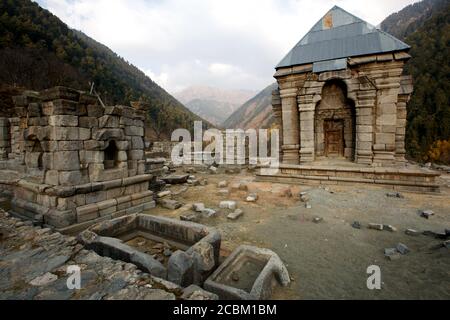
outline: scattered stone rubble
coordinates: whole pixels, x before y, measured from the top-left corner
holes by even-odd
[[[254,193],[251,193],[247,196],[246,201],[247,202],[251,202],[249,203],[256,202],[258,199],[258,194]]]
[[[434,216],[434,212],[431,210],[425,210],[420,212],[420,216],[426,219],[428,219],[432,216]]]
[[[237,203],[234,201],[222,201],[221,203],[220,201],[219,207],[222,209],[236,210],[237,207]]]
[[[166,285],[157,278],[141,271],[135,265],[100,256],[92,251],[84,249],[82,245],[77,242],[76,238],[62,235],[49,229],[43,229],[30,226],[0,210],[0,299],[39,300],[66,300],[70,299],[95,300],[142,300],[171,300],[183,298],[190,299],[189,295],[182,297],[182,290],[174,290],[173,285]],[[81,290],[69,290],[67,286],[67,280],[71,274],[67,274],[67,267],[77,264],[81,269]]]
[[[233,221],[238,219],[244,214],[243,210],[239,209],[236,209],[236,210],[228,215],[227,218],[228,219]]]

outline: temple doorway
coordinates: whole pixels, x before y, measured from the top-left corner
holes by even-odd
[[[355,110],[353,101],[347,98],[347,88],[345,83],[340,80],[334,79],[325,83],[322,92],[322,100],[316,105],[315,118],[315,150],[317,160],[324,157],[335,158],[344,158],[353,162],[355,153]]]

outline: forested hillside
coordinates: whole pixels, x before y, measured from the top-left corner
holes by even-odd
[[[38,90],[58,85],[70,86],[80,90],[89,90],[91,82],[95,83],[95,87],[105,104],[128,104],[132,101],[143,100],[149,103],[148,118],[148,127],[157,129],[152,132],[156,140],[169,136],[172,130],[179,127],[192,128],[193,121],[200,118],[192,113],[137,68],[126,61],[105,46],[77,31],[71,29],[55,16],[35,3],[28,0],[2,0],[0,4],[0,71],[0,82],[2,86],[22,87],[27,89]]]
[[[412,58],[408,63],[405,71],[413,76],[414,82],[414,91],[408,106],[408,113],[406,147],[408,156],[419,161],[431,161],[449,163],[450,159],[450,30],[450,0],[427,0],[409,6],[387,18],[381,25],[384,31],[391,33],[410,45]]]
[[[445,10],[449,3],[449,0],[424,0],[410,5],[404,8],[400,11],[392,14],[381,23],[381,29],[398,38],[399,39],[403,40],[412,33],[422,26],[429,19],[435,14],[443,10]]]
[[[268,128],[273,124],[272,109],[272,91],[276,89],[279,86],[275,83],[266,88],[239,108],[224,122],[223,127],[228,128],[232,128],[247,129],[251,128],[255,129],[260,128]]]

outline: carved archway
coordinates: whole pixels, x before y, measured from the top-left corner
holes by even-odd
[[[351,161],[355,160],[356,130],[356,120],[355,105],[354,101],[348,98],[347,84],[342,80],[334,78],[326,81],[322,88],[321,98],[316,104],[314,120],[314,130],[315,156],[319,158],[322,157],[340,157],[345,158]]]

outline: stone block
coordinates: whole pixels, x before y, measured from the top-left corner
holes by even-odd
[[[58,141],[57,143],[59,152],[60,151],[76,151],[80,150],[84,148],[83,143],[82,141]]]
[[[225,260],[212,274],[204,283],[204,288],[209,291],[218,294],[221,300],[267,300],[271,298],[273,287],[277,280],[281,286],[288,286],[291,280],[288,272],[285,266],[277,254],[270,250],[247,246],[240,246],[229,256]],[[252,269],[251,275],[245,270]],[[242,290],[245,281],[248,285]]]
[[[46,102],[43,104],[42,111],[44,115],[49,115],[47,116],[56,115],[78,115],[81,113],[77,102],[63,99],[58,99],[50,102]]]
[[[220,201],[219,207],[223,209],[227,209],[234,210],[236,209],[237,205],[235,201],[222,201],[221,203]]]
[[[69,115],[50,115],[48,118],[48,124],[52,126],[61,127],[77,127],[79,123],[78,118],[77,116]]]
[[[135,126],[126,126],[125,129],[125,135],[132,136],[144,136],[144,128]]]
[[[370,223],[368,226],[369,230],[370,229],[381,231],[384,229],[384,225],[382,224]]]
[[[98,120],[99,124],[99,128],[118,128],[120,124],[119,123],[119,118],[118,116],[106,115],[101,117]]]
[[[357,136],[357,140],[359,141],[363,141],[368,142],[372,141],[372,139],[373,135],[370,133],[358,133]]]
[[[45,170],[50,170],[54,169],[54,160],[53,153],[43,153],[42,156],[42,168]]]
[[[59,185],[59,172],[56,170],[47,170],[45,174],[45,184],[52,185]]]
[[[77,127],[50,127],[49,134],[50,139],[52,140],[65,141],[69,140],[70,141],[75,140],[79,140],[79,128]]]
[[[98,127],[98,121],[96,117],[80,117],[79,120],[79,127],[86,128],[91,128]]]
[[[124,162],[128,160],[128,155],[126,151],[118,151],[117,156],[117,160],[120,161]]]
[[[394,134],[396,133],[396,129],[397,129],[396,125],[382,125],[381,128],[382,133],[394,133]]]
[[[357,128],[357,132],[360,133],[373,133],[373,126],[365,125],[358,125]]]
[[[358,125],[373,125],[373,118],[370,114],[370,116],[358,116],[356,119],[357,126]]]
[[[102,151],[80,151],[80,161],[83,163],[103,163],[104,159],[104,152]]]
[[[111,140],[119,140],[123,141],[124,139],[124,133],[122,129],[96,129],[98,130],[93,130],[92,138],[95,140],[100,140],[104,141]]]
[[[105,181],[118,180],[123,178],[124,174],[122,169],[110,169],[102,171],[99,176],[100,181]]]
[[[60,185],[67,186],[83,184],[81,183],[86,182],[88,181],[83,181],[83,177],[82,176],[81,171],[77,170],[75,171],[60,171],[59,174],[59,181]]]
[[[142,137],[133,136],[131,140],[131,149],[138,150],[143,150],[144,148],[144,142]]]
[[[54,153],[54,165],[56,170],[69,171],[79,170],[80,166],[79,155],[77,151],[58,151]]]
[[[395,113],[393,114],[381,114],[381,115],[377,117],[377,125],[396,125],[397,121],[397,118]]]
[[[101,202],[106,200],[107,193],[105,192],[107,191],[96,191],[98,192],[94,192],[86,194],[86,204],[91,204]]]
[[[142,160],[144,157],[144,151],[142,150],[130,150],[132,151],[128,151],[128,156],[130,160]]]
[[[194,271],[192,258],[184,252],[179,250],[177,251],[170,257],[168,267],[168,277],[167,275],[168,280],[180,286],[185,287],[192,284],[193,278],[193,273]]]
[[[396,248],[400,254],[404,255],[410,252],[410,250],[405,244],[399,243]]]
[[[80,92],[74,89],[62,86],[55,86],[57,87],[50,88],[42,91],[40,95],[43,101],[50,101],[59,99],[63,99],[71,101],[78,101],[80,97]]]
[[[99,216],[101,217],[110,216],[116,212],[117,211],[117,207],[115,205],[114,207],[110,207],[105,209],[99,210]]]
[[[84,149],[89,150],[103,150],[105,147],[105,141],[91,140],[87,140],[83,142],[84,144]]]
[[[91,181],[99,181],[99,180],[101,176],[104,171],[104,165],[101,163],[90,163],[88,167],[89,173],[89,174]]]
[[[81,140],[83,141],[91,139],[91,129],[89,128],[79,128],[79,140]]]
[[[95,204],[88,204],[88,205],[76,208],[77,217],[77,221],[80,223],[92,220],[98,218],[98,214],[99,214],[98,210],[98,206]]]
[[[123,141],[116,141],[116,145],[117,149],[121,151],[125,151],[129,150],[130,145],[129,141],[125,141],[127,140]]]
[[[394,144],[395,142],[395,134],[393,133],[376,133],[375,136],[375,140],[377,144]]]
[[[89,105],[87,108],[87,112],[89,117],[93,117],[97,118],[103,115],[104,111],[103,107],[99,105]]]
[[[227,219],[235,221],[233,220],[235,220],[239,219],[243,214],[244,213],[243,210],[239,209],[236,209],[234,212],[230,213],[227,217]]]
[[[218,295],[209,292],[204,290],[198,286],[194,285],[191,285],[183,290],[183,294],[181,297],[182,300],[194,300],[192,301],[199,300],[219,300],[219,299]]]

